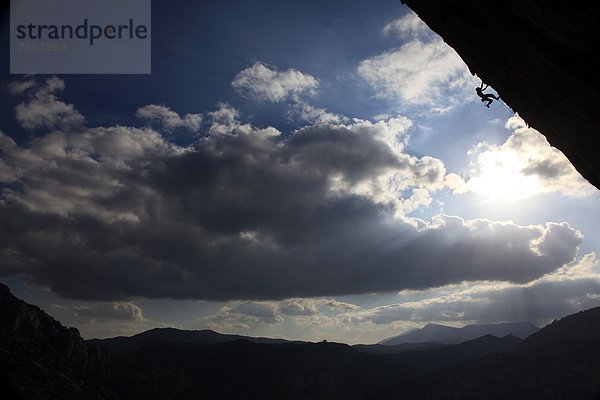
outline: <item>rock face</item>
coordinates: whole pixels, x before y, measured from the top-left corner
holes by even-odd
[[[104,368],[103,356],[107,354],[97,347],[85,345],[76,328],[66,328],[38,308],[14,297],[5,285],[0,284],[0,398],[21,399],[54,398],[87,399],[112,399],[117,397],[110,391],[90,378],[92,375]]]
[[[598,2],[578,0],[567,2],[536,0],[480,0],[403,0],[427,25],[455,49],[473,73],[495,89],[504,101],[530,125],[545,135],[550,143],[564,153],[583,177],[600,189],[600,158],[597,154],[600,144],[600,118],[598,74],[600,70],[598,53],[599,45]]]
[[[3,340],[11,338],[18,338],[29,345],[40,348],[45,348],[55,353],[55,355],[68,360],[76,361],[87,359],[88,351],[77,329],[64,327],[60,323],[41,311],[38,307],[28,304],[12,295],[7,287],[0,284],[0,308],[2,312],[0,316],[0,330],[4,333]]]

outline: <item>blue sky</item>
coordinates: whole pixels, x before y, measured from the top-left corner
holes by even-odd
[[[480,83],[452,50],[400,2],[235,1],[170,3],[155,0],[152,7],[152,75],[8,75],[8,62],[2,64],[2,90],[0,94],[0,217],[2,228],[0,278],[20,297],[38,305],[67,325],[77,326],[86,338],[136,333],[159,325],[311,340],[374,342],[429,322],[457,325],[480,322],[532,321],[539,324],[600,303],[598,190],[583,180],[568,161],[499,100],[486,109],[473,92]],[[8,19],[1,18],[3,52],[8,55]]]

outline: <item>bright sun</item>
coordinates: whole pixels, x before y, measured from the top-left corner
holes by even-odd
[[[538,194],[541,190],[541,186],[537,175],[526,175],[522,172],[526,166],[527,162],[523,157],[518,155],[513,152],[485,152],[479,155],[477,162],[477,169],[478,173],[469,180],[469,186],[471,190],[484,196],[486,200],[503,202],[521,200]]]

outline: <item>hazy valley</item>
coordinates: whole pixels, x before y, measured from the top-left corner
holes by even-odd
[[[6,286],[1,286],[0,379],[3,398],[18,399],[48,398],[99,399],[320,399],[491,398],[533,399],[538,398],[595,399],[600,392],[600,307],[566,317],[539,330],[531,324],[475,325],[460,329],[431,325],[383,342],[392,344],[358,345],[325,342],[315,343],[219,334],[210,330],[186,331],[169,328],[155,329],[130,337],[83,341],[76,329],[64,327],[41,310],[14,297]],[[456,344],[447,344],[478,332],[495,331],[522,334],[528,330],[536,332],[522,339],[512,334],[499,337],[488,334]]]

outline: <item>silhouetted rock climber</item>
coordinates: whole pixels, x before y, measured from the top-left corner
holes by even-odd
[[[485,87],[482,81],[480,88],[479,86],[475,89],[477,94],[481,99],[482,102],[486,103],[485,106],[489,108],[491,103],[495,100],[500,100],[499,96],[496,96],[492,94],[487,94],[482,92],[485,90],[489,87],[486,83]]]

